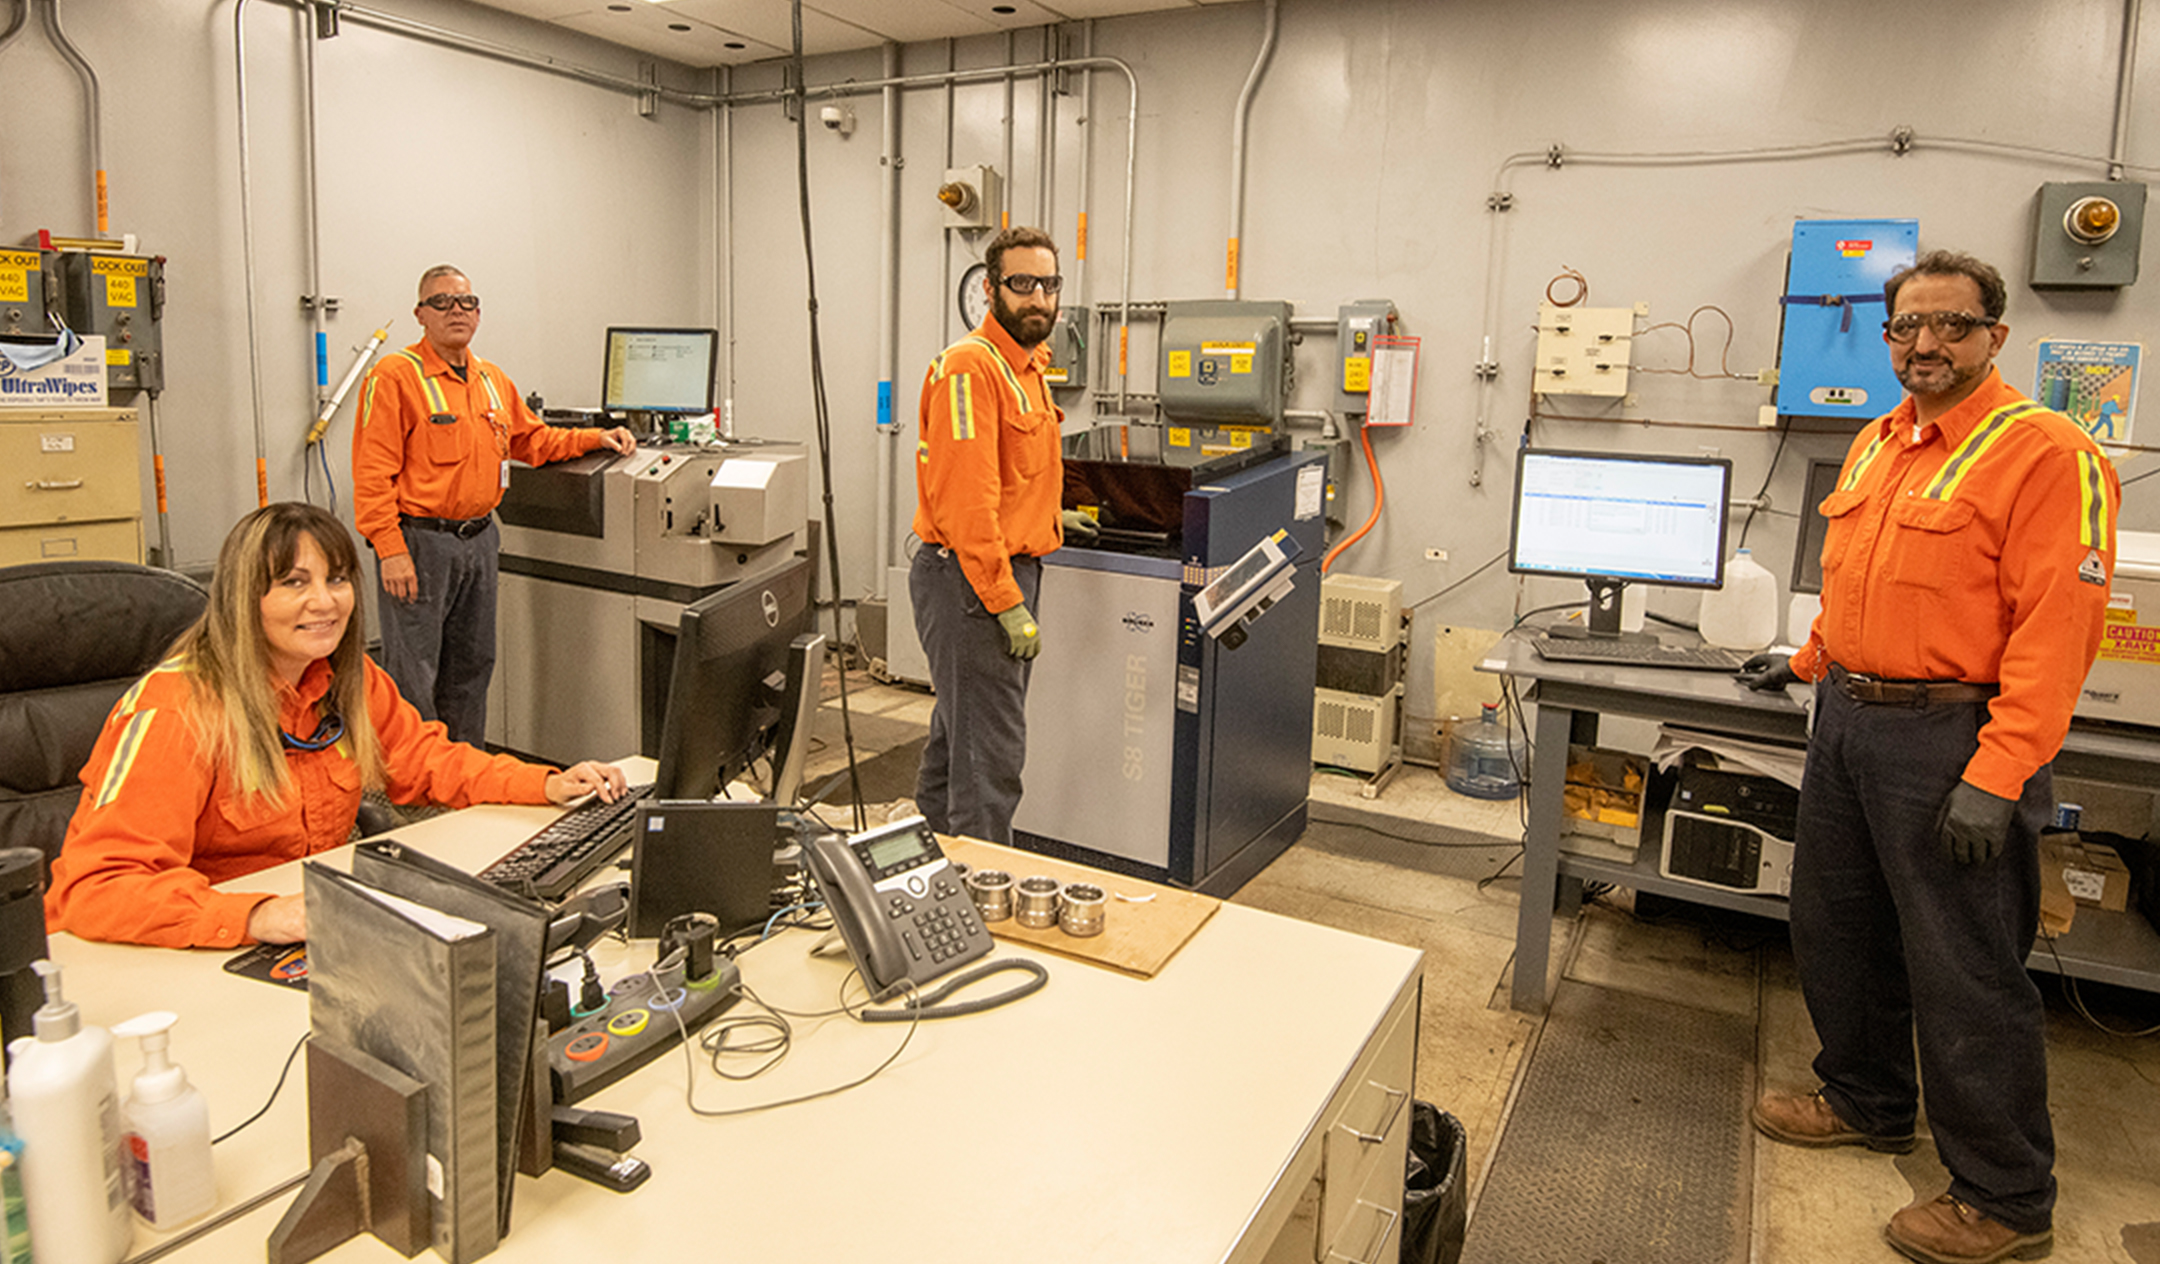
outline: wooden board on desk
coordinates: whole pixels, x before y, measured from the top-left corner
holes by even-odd
[[[1085,882],[1100,886],[1109,894],[1104,932],[1096,937],[1074,937],[1055,927],[1042,930],[1027,929],[1010,919],[988,925],[994,936],[1149,979],[1158,974],[1215,912],[1221,901],[1200,894],[972,839],[940,835],[939,842],[949,858],[974,868],[1009,872],[1017,883],[1024,878],[1044,874],[1062,883]],[[1121,895],[1151,897],[1138,902],[1117,898]]]

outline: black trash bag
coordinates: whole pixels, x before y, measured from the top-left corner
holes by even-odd
[[[1414,1101],[1406,1169],[1399,1257],[1401,1264],[1457,1264],[1464,1249],[1467,1222],[1466,1133],[1456,1117],[1423,1100]]]

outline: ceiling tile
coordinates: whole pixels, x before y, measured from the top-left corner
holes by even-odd
[[[653,4],[645,0],[614,0],[614,4],[590,5],[579,11],[550,18],[556,25],[695,67],[749,62],[774,57],[782,51],[768,44],[682,11],[677,4]]]

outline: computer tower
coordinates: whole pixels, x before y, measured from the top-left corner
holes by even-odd
[[[1773,778],[1691,764],[1679,770],[1671,807],[1666,814],[1660,872],[1668,878],[1739,891],[1789,896],[1791,864],[1799,797],[1799,790]]]

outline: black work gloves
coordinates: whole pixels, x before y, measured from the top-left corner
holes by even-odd
[[[1769,653],[1755,654],[1745,662],[1736,674],[1736,680],[1753,690],[1762,691],[1782,690],[1799,679],[1789,666],[1789,655]]]
[[[1937,830],[1952,859],[1962,865],[1982,864],[1994,858],[2003,850],[2016,804],[2015,800],[1998,796],[1960,780],[1946,798],[1938,815]]]

